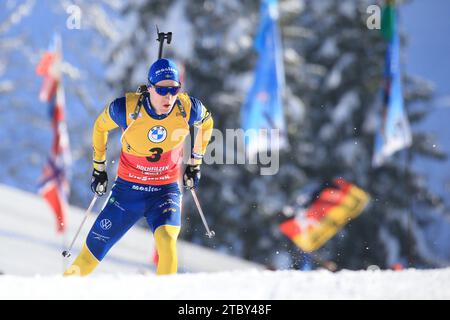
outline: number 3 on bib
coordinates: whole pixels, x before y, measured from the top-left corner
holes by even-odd
[[[153,152],[152,156],[146,157],[146,159],[150,162],[157,162],[161,157],[162,152],[163,154],[163,149],[158,147],[156,147],[149,150],[151,152]]]

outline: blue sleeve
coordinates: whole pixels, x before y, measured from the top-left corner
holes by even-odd
[[[125,97],[115,99],[110,105],[109,108],[109,114],[112,120],[120,127],[124,129],[127,127],[126,120],[126,101]]]
[[[191,106],[189,121],[189,125],[193,125],[201,121],[205,115],[206,108],[205,108],[200,100],[196,98],[190,96]]]

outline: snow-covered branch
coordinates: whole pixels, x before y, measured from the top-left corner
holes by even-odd
[[[35,0],[28,0],[24,3],[19,5],[1,24],[0,22],[0,34],[5,33],[10,30],[13,26],[18,24],[22,21],[24,17],[28,16],[32,11],[35,5]]]

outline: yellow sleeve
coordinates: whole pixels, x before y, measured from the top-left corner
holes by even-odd
[[[204,109],[202,113],[202,117],[200,121],[194,123],[194,126],[197,130],[194,141],[194,145],[192,150],[191,159],[191,163],[196,164],[201,164],[203,156],[210,141],[212,134],[214,122],[210,112],[203,106]]]
[[[104,109],[100,115],[99,115],[94,124],[92,137],[93,149],[93,160],[97,162],[104,162],[106,159],[106,150],[107,146],[108,132],[119,127],[114,121],[111,117],[109,113],[109,105],[104,108]]]

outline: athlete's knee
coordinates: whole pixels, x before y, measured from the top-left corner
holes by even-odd
[[[91,234],[89,234],[86,240],[86,244],[89,249],[91,253],[97,260],[101,261],[106,255],[109,250],[112,246],[111,241],[109,240],[100,240]]]
[[[175,245],[180,231],[180,227],[176,226],[166,225],[162,225],[156,229],[155,234],[154,232],[155,239],[157,246],[171,246]]]
[[[99,261],[91,252],[86,244],[85,244],[82,249],[80,253],[70,267],[64,272],[64,276],[85,276],[91,273],[98,265]]]

